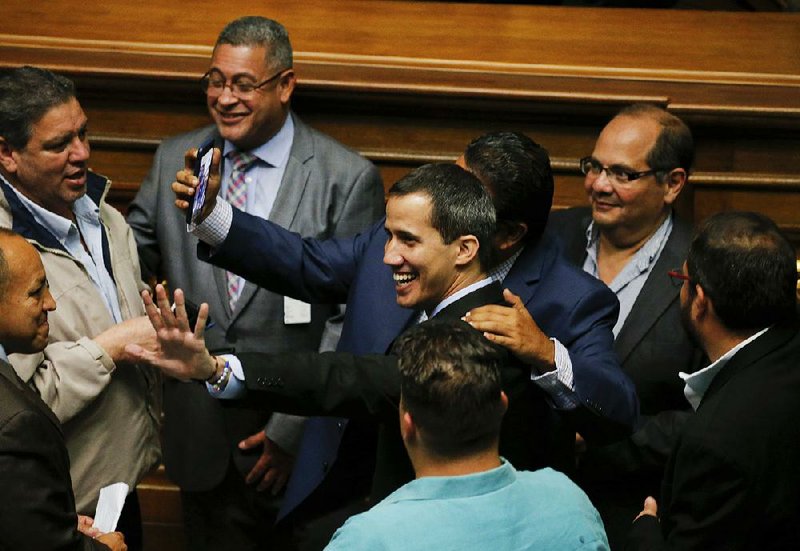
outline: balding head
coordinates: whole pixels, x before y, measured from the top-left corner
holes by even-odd
[[[55,309],[55,303],[50,293],[41,259],[35,248],[22,237],[3,228],[0,232],[0,342],[7,353],[33,353],[43,350],[48,341],[49,327],[46,313]]]

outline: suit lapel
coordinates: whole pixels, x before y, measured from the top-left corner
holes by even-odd
[[[574,233],[562,236],[563,254],[567,259],[577,267],[582,269],[584,261],[586,257],[586,248],[587,244],[586,231],[591,221],[591,210],[587,208],[582,208],[577,210],[579,221],[578,225],[569,225],[568,228],[575,228]]]
[[[557,249],[545,239],[540,239],[538,243],[530,243],[525,246],[520,255],[514,263],[506,278],[502,281],[502,287],[507,288],[520,297],[524,305],[528,304],[532,299],[537,287],[536,283],[540,280],[545,269],[552,263],[554,255],[558,253]]]
[[[4,377],[14,386],[19,389],[20,393],[29,403],[33,405],[45,415],[53,424],[60,434],[62,430],[60,422],[52,411],[42,400],[38,394],[32,389],[19,377],[10,364],[0,359],[0,376]]]
[[[307,163],[314,155],[313,140],[306,126],[291,114],[295,128],[293,141],[286,167],[281,183],[268,219],[284,228],[290,229],[297,212],[311,173],[311,170]],[[231,313],[233,320],[242,312],[257,292],[258,286],[246,280],[245,285],[237,302],[235,310]],[[227,298],[227,282],[222,287]]]
[[[672,302],[679,299],[680,285],[674,285],[667,273],[668,271],[681,266],[685,259],[691,237],[691,226],[674,216],[672,231],[664,248],[640,292],[619,334],[615,340],[615,349],[623,365],[630,353],[642,340]],[[682,329],[675,327],[676,332]]]
[[[217,293],[220,298],[220,305],[224,314],[225,320],[223,325],[226,329],[232,322],[233,315],[228,298],[227,283],[226,271],[218,267],[214,266],[213,273],[214,284],[217,290]],[[214,320],[218,322],[222,320]]]
[[[287,228],[291,226],[308,182],[311,172],[308,161],[314,157],[313,138],[304,124],[293,116],[295,131],[292,145],[285,172],[269,217],[269,220]]]

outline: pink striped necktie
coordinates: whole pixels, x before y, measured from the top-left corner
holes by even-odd
[[[245,152],[233,151],[228,157],[232,164],[231,180],[226,191],[225,198],[231,206],[241,210],[245,210],[246,204],[246,193],[247,189],[246,172],[257,160],[256,156]],[[231,272],[226,272],[228,301],[232,312],[244,286],[244,279],[241,277]]]

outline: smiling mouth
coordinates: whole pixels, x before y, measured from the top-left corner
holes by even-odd
[[[618,207],[619,205],[615,203],[610,202],[597,199],[598,198],[593,198],[592,200],[593,204],[599,207],[604,208],[611,208]]]
[[[248,115],[248,113],[236,113],[230,112],[232,113],[217,111],[218,115],[220,116],[222,120],[228,122],[237,121],[242,119]]]
[[[394,281],[397,286],[403,286],[409,284],[418,278],[418,274],[414,273],[393,273],[393,277]]]

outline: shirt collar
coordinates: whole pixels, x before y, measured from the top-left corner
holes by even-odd
[[[510,463],[501,457],[501,465],[491,470],[460,476],[436,476],[424,477],[413,480],[394,492],[384,500],[388,503],[413,500],[441,499],[442,495],[451,498],[462,498],[488,494],[514,483],[517,477],[517,472]]]
[[[756,333],[740,343],[727,352],[712,364],[692,374],[688,374],[684,372],[677,374],[685,381],[684,394],[694,410],[697,410],[713,380],[719,372],[734,356],[739,351],[747,345],[766,332],[771,326]]]
[[[5,363],[9,363],[7,353],[1,343],[0,346],[0,360],[4,361]]]
[[[670,213],[650,237],[636,252],[626,267],[617,276],[622,276],[626,279],[616,286],[617,278],[611,282],[610,288],[616,292],[620,286],[624,286],[630,278],[648,271],[653,264],[657,261],[671,233],[673,225],[672,215]],[[586,233],[587,244],[586,246],[587,258],[591,259],[591,275],[598,277],[597,259],[599,243],[599,230],[592,221],[587,228]]]
[[[522,248],[510,257],[493,268],[488,275],[494,281],[502,283],[508,275],[513,265],[524,249]]]
[[[486,277],[486,278],[465,287],[453,294],[447,297],[436,306],[430,314],[429,318],[435,317],[441,310],[465,296],[477,290],[490,284],[494,281],[491,277]]]
[[[74,224],[69,220],[44,208],[31,200],[17,190],[14,186],[10,186],[16,195],[31,213],[35,220],[42,226],[55,236],[62,245],[66,247],[66,241],[70,230]],[[95,203],[85,194],[72,204],[72,209],[75,215],[88,220],[94,223],[99,223],[99,209]]]
[[[281,128],[274,136],[259,146],[249,151],[249,152],[268,166],[273,167],[283,167],[287,163],[293,142],[294,132],[294,123],[290,113]],[[227,157],[232,153],[238,149],[229,141],[225,139],[224,148],[224,156]]]

